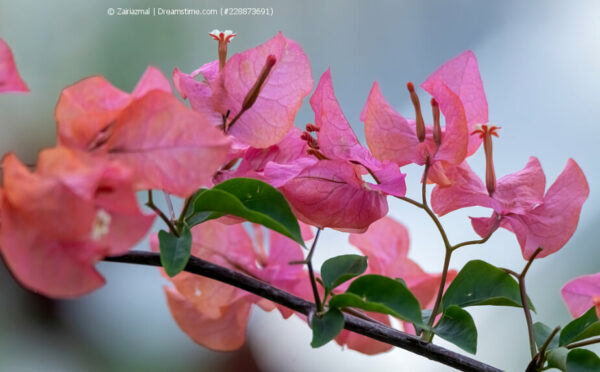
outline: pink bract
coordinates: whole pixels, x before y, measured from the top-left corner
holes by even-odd
[[[488,105],[482,82],[476,57],[472,51],[466,51],[446,62],[426,79],[421,86],[436,98],[434,92],[434,87],[441,82],[458,97],[463,106],[468,128],[469,137],[467,155],[470,156],[478,149],[481,143],[481,137],[472,134],[475,128],[479,124],[484,124],[488,123]]]
[[[242,151],[238,154],[241,159],[238,166],[233,170],[221,170],[215,178],[215,184],[231,178],[238,177],[244,177],[255,178],[269,183],[275,187],[279,187],[294,177],[303,169],[307,166],[316,163],[316,159],[307,155],[308,144],[300,138],[302,133],[298,128],[293,127],[279,143],[266,148],[257,148],[249,147]]]
[[[292,206],[298,218],[308,224],[322,228],[328,227],[347,232],[364,232],[370,224],[386,215],[388,211],[388,207],[385,195],[378,191],[370,190],[366,187],[364,182],[357,173],[357,166],[341,160],[323,160],[312,166],[305,168],[295,177],[280,188]]]
[[[303,100],[313,88],[313,83],[309,61],[301,47],[294,41],[280,33],[264,44],[235,55],[230,58],[221,72],[218,71],[218,61],[208,63],[189,75],[182,73],[177,69],[174,73],[174,83],[182,96],[189,99],[193,108],[205,114],[215,126],[222,124],[222,115],[228,115],[229,121],[240,112],[244,99],[257,80],[268,56],[274,56],[277,60],[260,91],[257,99],[249,110],[243,113],[232,127],[229,133],[244,143],[256,148],[266,148],[281,141],[293,125],[296,114]],[[199,74],[206,80],[202,82],[193,79]]]
[[[456,95],[441,83],[434,84],[431,88],[432,94],[438,103],[441,111],[446,118],[446,125],[442,130],[442,142],[438,149],[433,139],[433,130],[431,126],[426,126],[426,136],[425,141],[421,143],[417,138],[415,121],[406,119],[396,112],[383,96],[377,82],[373,86],[360,118],[365,122],[365,133],[369,147],[378,159],[393,161],[401,166],[413,163],[424,165],[428,156],[431,166],[441,162],[458,165],[463,161],[466,156],[468,134],[465,116],[461,103]]]
[[[59,143],[66,146],[81,149],[88,149],[100,133],[109,129],[111,124],[127,106],[137,99],[141,98],[150,91],[155,90],[171,92],[170,83],[156,67],[149,66],[130,95],[115,87],[103,77],[97,76],[86,78],[64,89],[61,94],[55,110],[55,114],[57,122],[57,135]]]
[[[560,290],[564,301],[573,317],[579,317],[592,307],[595,307],[599,320],[600,318],[600,273],[581,276],[570,281]]]
[[[175,68],[173,72],[173,81],[176,88],[183,99],[188,99],[192,108],[204,115],[207,120],[215,127],[223,124],[222,114],[216,111],[211,104],[212,89],[210,84],[215,82],[218,76],[218,61],[216,60],[205,64],[190,74],[183,73],[179,69]],[[195,79],[198,77],[202,78],[202,82]]]
[[[199,113],[188,108],[172,95],[169,83],[159,70],[149,66],[131,94],[125,93],[113,86],[102,77],[87,78],[65,89],[62,93],[56,108],[58,140],[62,145],[91,152],[96,155],[118,160],[133,169],[136,189],[160,189],[182,197],[187,197],[199,187],[207,183],[225,160],[230,148],[230,141],[221,131],[214,127]]]
[[[214,350],[235,350],[243,344],[251,306],[254,302],[266,311],[271,311],[277,307],[285,318],[292,315],[293,311],[275,305],[271,302],[234,287],[204,277],[182,272],[171,279],[176,288],[166,288],[169,307],[174,318],[178,324],[195,342]],[[277,287],[306,298],[310,296],[308,276],[301,265],[288,265],[289,261],[303,260],[303,253],[299,245],[291,240],[273,231],[269,231],[269,246],[268,253],[263,237],[262,227],[253,224],[253,239],[241,224],[226,225],[216,221],[208,221],[193,228],[192,255],[232,269],[241,271],[265,281]],[[308,239],[313,234],[304,226],[302,235]],[[158,250],[158,240],[152,239],[152,250]]]
[[[383,96],[378,83],[374,83],[360,118],[365,124],[365,132],[368,145],[375,156],[381,160],[390,160],[401,166],[413,163],[424,165],[429,157],[430,167],[428,181],[448,186],[450,182],[445,173],[474,153],[481,143],[481,139],[476,135],[471,134],[477,124],[487,123],[487,103],[476,60],[472,52],[468,51],[447,62],[426,79],[421,87],[433,96],[445,118],[447,124],[442,129],[441,142],[438,146],[434,139],[433,126],[426,126],[424,142],[420,142],[417,136],[415,120],[406,119],[396,112]]]
[[[0,37],[0,93],[9,92],[28,92],[29,90],[19,73],[11,50],[7,43]]]
[[[557,251],[564,246],[576,230],[581,209],[589,193],[589,187],[582,171],[574,160],[569,159],[563,171],[545,194],[545,176],[537,158],[531,157],[524,169],[499,179],[494,193],[490,197],[485,186],[466,163],[454,169],[451,175],[453,184],[448,187],[436,186],[432,193],[432,207],[437,214],[443,215],[457,209],[475,205],[491,208],[495,211],[490,218],[472,218],[472,224],[476,232],[482,237],[486,236],[500,225],[516,234],[525,259],[529,259],[538,247],[544,248],[536,258],[542,258]]]
[[[132,168],[138,189],[161,189],[173,194],[183,197],[189,196],[201,186],[208,183],[226,158],[230,147],[230,140],[218,129],[208,124],[200,114],[189,109],[171,94],[155,90],[128,106],[117,118],[105,143],[95,149],[93,153],[120,161]]]
[[[343,113],[335,96],[329,69],[322,76],[310,102],[315,114],[315,125],[318,130],[317,134],[318,150],[322,158],[316,162],[300,158],[295,162],[279,167],[272,166],[267,168],[266,174],[274,175],[278,172],[290,176],[278,184],[299,218],[305,222],[321,228],[327,227],[349,232],[364,232],[372,222],[386,215],[388,210],[386,195],[404,196],[406,191],[404,176],[395,164],[388,162],[380,162],[364,147],[358,141]],[[376,183],[365,182],[361,177],[370,171]]]
[[[2,228],[0,232],[1,251],[10,269],[23,285],[30,289],[51,297],[66,298],[78,296],[90,292],[104,284],[104,279],[94,268],[94,264],[106,256],[123,254],[142,238],[150,228],[155,215],[146,216],[141,213],[137,204],[130,171],[120,165],[91,157],[84,153],[62,148],[56,148],[44,151],[40,155],[36,171],[32,173],[11,154],[7,155],[3,161],[4,179],[2,194]],[[70,218],[64,218],[66,212]]]
[[[370,184],[371,189],[382,189],[389,194],[397,196],[404,196],[406,192],[405,177],[394,163],[386,162],[381,162],[372,155],[369,150],[360,144],[349,123],[342,111],[335,95],[329,68],[322,76],[316,89],[310,100],[311,106],[315,114],[315,125],[319,130],[317,134],[319,149],[325,156],[333,160],[338,159],[361,165],[370,170],[378,180],[377,184]]]

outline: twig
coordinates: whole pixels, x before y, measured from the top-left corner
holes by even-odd
[[[163,194],[165,198],[165,202],[166,202],[170,217],[171,222],[172,221],[176,221],[176,219],[173,204],[169,194],[165,191],[163,191]]]
[[[430,159],[427,157],[422,179],[422,207],[434,222],[439,231],[444,243],[445,251],[444,264],[440,280],[440,284],[430,318],[428,323],[429,327],[433,327],[436,317],[440,313],[441,302],[446,282],[447,275],[453,250],[446,233],[438,218],[428,205],[427,200],[427,194],[426,190],[429,168],[430,170]],[[431,342],[434,336],[433,332],[428,331],[423,332],[422,339]]]
[[[145,205],[152,209],[165,223],[169,228],[170,232],[179,238],[179,234],[175,226],[174,226],[172,221],[154,204],[153,199],[153,195],[152,190],[148,190],[148,200]]]
[[[321,312],[323,309],[319,294],[312,264],[312,257],[314,253],[320,234],[321,230],[319,227],[316,234],[309,252],[305,261],[308,268],[309,276],[312,289],[317,310],[317,312]]]
[[[571,349],[575,348],[582,347],[598,343],[600,343],[600,338],[594,338],[584,341],[572,343],[567,345],[566,347],[567,349]]]
[[[425,342],[416,337],[394,329],[350,315],[345,314],[345,329],[368,337],[412,352],[430,359],[463,371],[488,372],[500,372],[501,370],[494,367],[436,345]],[[184,270],[188,272],[216,280],[250,292],[300,313],[306,315],[315,310],[315,305],[309,302],[262,281],[254,279],[246,275],[192,256]],[[125,255],[105,258],[105,261],[157,266],[161,266],[160,257],[158,253],[133,251]]]
[[[461,247],[471,245],[483,244],[487,242],[498,228],[500,224],[500,218],[498,217],[495,222],[494,225],[488,234],[483,238],[482,239],[466,241],[455,245],[451,247],[453,251]]]
[[[530,311],[529,304],[526,292],[525,283],[525,276],[527,273],[536,256],[543,250],[540,246],[533,254],[528,261],[526,265],[521,273],[518,277],[520,292],[521,299],[526,320],[528,331],[529,340],[531,357],[534,359],[537,353],[535,341],[535,332],[533,328],[533,324]]]
[[[546,358],[545,352],[552,340],[561,328],[559,325],[551,333],[540,348],[538,352],[532,359],[526,368],[525,372],[536,372],[541,370],[545,362]]]

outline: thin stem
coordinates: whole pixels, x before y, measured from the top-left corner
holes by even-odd
[[[164,195],[167,206],[170,216],[170,220],[172,221],[176,221],[176,219],[173,204],[169,194],[167,192],[163,191],[163,195]]]
[[[526,372],[532,371],[536,371],[545,370],[543,366],[545,362],[546,358],[545,352],[552,340],[561,328],[559,325],[551,333],[540,348],[538,352],[532,359],[526,368]]]
[[[438,218],[429,207],[427,201],[427,182],[430,165],[430,159],[427,157],[422,179],[422,202],[423,208],[433,221],[438,229],[443,240],[445,248],[445,255],[443,268],[440,283],[432,313],[428,323],[431,328],[435,321],[436,316],[439,315],[442,297],[444,290],[452,252],[452,247],[445,231]],[[422,338],[430,342],[433,338],[433,332],[423,332]]]
[[[526,291],[525,282],[525,277],[535,258],[542,250],[540,246],[533,254],[528,261],[526,265],[521,273],[518,277],[520,292],[521,299],[526,320],[528,331],[529,340],[531,357],[534,359],[537,353],[535,341],[535,332],[533,328],[533,324]]]
[[[314,253],[316,246],[318,240],[320,235],[321,230],[319,227],[316,234],[309,252],[306,259],[306,264],[308,268],[308,271],[317,311],[319,314],[323,309],[323,305],[320,299],[320,295],[319,294],[312,264],[312,257]]]
[[[178,220],[177,221],[177,225],[180,229],[182,227],[186,217],[187,213],[188,210],[191,204],[193,197],[191,196],[187,198],[186,198],[182,209]]]
[[[411,198],[407,197],[396,197],[399,199],[407,202],[414,205],[415,206],[419,208],[423,209],[423,205],[415,200]]]
[[[344,314],[345,322],[344,327],[348,330],[365,336],[406,350],[463,371],[486,372],[500,372],[501,370],[486,364],[431,343],[426,343],[416,337],[386,326],[359,318],[348,314]],[[262,281],[250,277],[234,270],[214,264],[196,257],[191,256],[184,270],[190,273],[202,276],[228,284],[249,292],[300,313],[306,315],[314,311],[315,306],[311,303]],[[113,257],[106,257],[104,261],[156,266],[161,266],[159,254],[151,252],[132,251],[124,255]]]
[[[506,268],[499,268],[509,274],[514,276],[517,279],[519,279],[520,274],[510,269]]]
[[[426,205],[423,208],[433,221],[439,231],[444,243],[445,248],[448,250],[452,250],[452,247],[450,243],[446,233],[441,223],[437,217],[431,209]]]
[[[526,274],[531,266],[534,260],[537,256],[543,249],[542,247],[539,247],[532,255],[529,259],[520,276],[524,278]]]
[[[560,326],[557,326],[551,333],[540,348],[538,354],[532,359],[532,363],[534,363],[537,365],[538,369],[542,367],[545,361],[545,352],[552,340],[561,328]],[[537,362],[536,360],[537,357]]]
[[[451,248],[453,251],[464,246],[482,244],[486,243],[491,237],[500,225],[500,220],[501,219],[497,218],[494,225],[488,234],[483,238],[482,239],[466,241],[455,245]]]
[[[428,176],[430,165],[430,160],[429,156],[427,156],[423,175],[422,180],[422,202],[423,206],[427,206],[428,205],[427,200],[427,196],[426,189]]]
[[[179,238],[179,234],[175,226],[174,226],[172,221],[154,204],[153,199],[153,195],[152,190],[148,190],[148,201],[146,202],[146,206],[147,206],[153,210],[166,224],[169,228],[170,232]]]
[[[491,236],[492,236],[493,232],[491,232],[485,237],[481,239],[466,241],[452,246],[452,250],[454,250],[464,246],[472,245],[483,244],[488,241]]]
[[[571,349],[581,347],[588,346],[593,344],[600,343],[600,337],[598,338],[594,338],[584,341],[572,343],[567,345],[566,347],[567,349]]]
[[[430,166],[429,158],[427,158],[423,175],[422,198],[422,203],[418,202],[413,199],[406,197],[396,197],[415,206],[424,210],[429,216],[433,221],[437,228],[443,240],[446,249],[451,249],[452,247],[450,243],[444,228],[439,220],[435,214],[430,208],[427,203],[426,192],[426,182]]]
[[[540,349],[539,353],[543,354],[554,337],[558,332],[562,328],[559,326],[557,326],[551,333],[544,343]]]
[[[462,242],[453,246],[450,242],[444,228],[439,219],[429,206],[427,200],[427,182],[430,165],[430,159],[427,157],[423,174],[421,194],[422,201],[420,203],[413,199],[406,197],[400,197],[398,198],[424,210],[429,216],[436,226],[443,240],[445,249],[445,256],[443,269],[440,283],[435,302],[429,322],[429,326],[432,327],[436,317],[440,313],[441,302],[446,282],[451,256],[453,251],[464,246],[478,244],[482,244],[488,241],[499,225],[500,221],[498,218],[489,234],[485,237],[481,239]],[[430,342],[434,336],[432,332],[423,332],[422,339]]]
[[[451,257],[452,253],[452,249],[446,249],[445,253],[444,264],[442,273],[440,281],[440,287],[439,287],[435,303],[428,323],[429,327],[433,327],[436,318],[440,311],[441,303],[442,298],[444,290]],[[434,334],[431,332],[423,332],[422,339],[426,340],[430,343],[433,338]]]

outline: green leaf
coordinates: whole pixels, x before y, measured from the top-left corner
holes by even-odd
[[[194,226],[208,220],[208,217],[214,212],[206,212],[194,213],[194,205],[196,200],[201,194],[208,189],[202,188],[196,191],[190,198],[189,205],[186,212],[185,219],[186,223],[190,226]]]
[[[583,315],[567,324],[560,333],[559,343],[561,347],[570,343],[595,336],[600,335],[600,323],[597,317],[596,312],[594,307],[592,307]]]
[[[553,331],[553,329],[541,322],[537,322],[533,324],[535,336],[535,341],[538,348],[541,348],[548,338]],[[558,347],[558,334],[555,334],[552,340],[548,345],[546,350],[550,350],[554,348]]]
[[[176,236],[163,230],[158,233],[161,263],[167,274],[171,277],[175,276],[184,269],[190,257],[191,249],[192,237],[189,226],[184,225],[179,237]]]
[[[572,349],[568,354],[566,360],[566,370],[569,372],[581,372],[600,371],[600,359],[596,354],[589,350],[583,349]]]
[[[330,308],[325,314],[320,317],[316,315],[313,316],[311,324],[313,332],[313,336],[311,344],[312,348],[317,348],[326,344],[337,336],[344,328],[344,315],[336,308]]]
[[[566,361],[569,350],[564,347],[558,347],[547,352],[546,356],[548,363],[548,368],[554,368],[558,369],[562,371],[567,371]]]
[[[373,274],[369,274],[358,278],[352,282],[345,293],[333,296],[329,303],[330,307],[335,307],[339,308],[348,307],[353,307],[361,309],[390,315],[411,322],[422,325],[421,309],[418,301],[403,283],[387,277]]]
[[[488,305],[521,307],[522,305],[519,286],[517,281],[509,274],[502,270],[492,265],[480,260],[474,260],[467,263],[452,282],[443,297],[443,304],[444,310],[450,306],[455,305],[462,307]]]
[[[331,258],[324,262],[321,268],[321,275],[325,288],[330,291],[345,282],[365,272],[367,265],[367,257],[359,255],[348,254],[350,255],[343,255]]]
[[[433,332],[440,337],[456,345],[462,349],[475,355],[477,347],[477,330],[472,317],[468,312],[457,306],[453,305],[448,307],[444,312],[441,318],[437,324],[433,329]]]
[[[276,189],[264,182],[248,178],[234,178],[215,186],[211,189],[196,192],[193,197],[193,212],[186,218],[186,222],[191,226],[226,215],[233,215],[254,223],[260,224],[284,235],[304,246],[298,222],[284,196]]]

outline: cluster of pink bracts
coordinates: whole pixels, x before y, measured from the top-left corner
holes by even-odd
[[[416,113],[415,120],[403,118],[385,99],[375,82],[359,119],[364,122],[367,147],[360,144],[335,98],[330,71],[325,71],[309,101],[316,118],[303,132],[292,125],[304,98],[314,89],[309,61],[300,46],[280,33],[262,45],[227,58],[227,45],[235,34],[215,32],[211,35],[219,42],[219,59],[204,65],[190,75],[175,69],[172,80],[179,94],[190,102],[191,109],[174,96],[169,82],[157,68],[149,67],[131,94],[123,92],[99,76],[87,78],[63,90],[56,107],[57,147],[41,151],[34,172],[9,153],[3,160],[3,185],[0,191],[1,215],[0,248],[7,265],[24,286],[51,297],[74,297],[93,291],[105,282],[93,265],[105,256],[123,254],[149,232],[155,216],[141,213],[134,192],[155,189],[188,198],[196,189],[235,177],[258,178],[278,188],[286,197],[302,224],[304,239],[313,237],[309,225],[351,232],[350,242],[370,258],[368,272],[403,279],[424,308],[431,308],[441,276],[429,274],[408,258],[409,236],[404,226],[388,217],[387,196],[403,197],[406,191],[405,176],[399,168],[410,163],[428,166],[427,183],[435,184],[431,197],[432,209],[440,216],[463,207],[480,206],[492,209],[491,217],[471,218],[475,232],[485,238],[500,226],[514,232],[526,260],[540,246],[539,259],[561,249],[573,234],[589,190],[584,174],[572,158],[547,192],[540,162],[531,156],[524,169],[496,180],[492,158],[492,138],[499,128],[489,124],[487,103],[476,59],[468,51],[443,64],[420,86],[432,96],[433,126],[425,124],[413,83],[407,85]],[[251,233],[240,225],[209,221],[193,228],[192,255],[241,271],[310,300],[311,296],[308,277],[302,266],[287,263],[304,259],[299,244],[270,230],[267,249],[262,228],[255,225]],[[232,350],[242,345],[252,303],[268,311],[277,307],[271,302],[218,282],[183,272],[171,279],[175,287],[166,289],[169,306],[178,325],[198,343],[217,350]],[[595,305],[600,312],[600,273],[575,280],[565,286],[562,293],[574,316]],[[0,92],[28,90],[18,74],[10,48],[0,38]],[[338,343],[371,355],[388,350],[391,346],[344,331],[335,339]],[[487,160],[485,183],[471,170],[465,160],[479,149],[482,142]],[[389,325],[389,316],[371,314]],[[279,307],[284,318],[292,312]],[[457,273],[448,274],[449,284]],[[446,123],[440,124],[440,111]],[[362,180],[367,174],[373,182]]]

